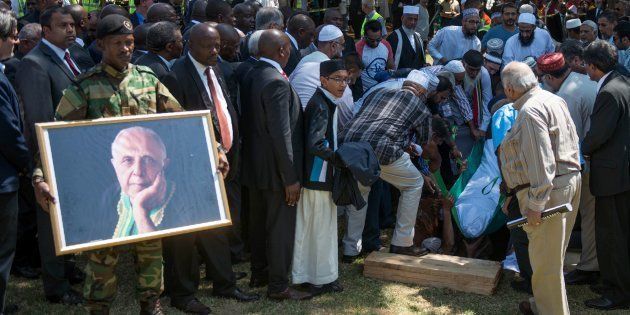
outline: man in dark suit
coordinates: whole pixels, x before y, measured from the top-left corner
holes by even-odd
[[[13,88],[5,75],[0,72],[0,135],[0,193],[0,314],[18,311],[16,305],[5,306],[5,296],[8,285],[9,275],[16,248],[18,220],[18,200],[19,174],[29,173],[30,156],[22,133],[23,129],[18,98]],[[0,58],[5,58],[13,53],[13,48],[17,43],[17,20],[7,11],[1,10],[0,15],[0,40]]]
[[[264,7],[259,10],[255,15],[255,30],[260,30],[275,29],[283,31],[285,28],[284,20],[284,16],[280,10],[276,8],[272,7]],[[240,52],[241,57],[243,60],[249,58],[249,47],[248,43],[251,35],[247,36],[241,41]]]
[[[191,28],[195,25],[206,21],[206,17],[205,13],[207,4],[207,1],[203,0],[196,0],[192,6],[192,11],[190,16],[191,18],[184,28],[182,33],[187,41],[188,36],[186,35]]]
[[[203,23],[192,27],[190,32],[189,53],[177,60],[173,66],[172,71],[162,80],[175,97],[186,110],[211,110],[213,125],[216,138],[222,145],[222,150],[226,151],[228,160],[231,165],[238,165],[238,123],[236,113],[231,103],[225,83],[215,67],[217,62],[220,40],[219,33],[215,28]],[[165,288],[171,299],[171,304],[182,311],[198,314],[206,314],[211,310],[194,297],[199,285],[199,270],[198,252],[201,255],[213,284],[213,295],[243,301],[253,301],[260,299],[258,295],[245,293],[236,287],[235,275],[232,270],[230,251],[226,234],[228,227],[171,237],[163,239],[163,251],[165,262]],[[235,173],[231,169],[225,181],[230,197],[230,183]]]
[[[309,16],[303,13],[298,13],[290,18],[287,23],[287,36],[289,37],[291,44],[291,52],[288,63],[283,69],[288,77],[291,74],[301,60],[300,50],[308,47],[313,43],[315,28],[315,23]]]
[[[144,23],[134,28],[134,50],[132,54],[131,61],[132,64],[136,64],[136,63],[140,58],[148,53],[146,43],[148,32],[150,28],[153,24],[151,23]]]
[[[252,273],[250,287],[261,287],[268,284],[267,294],[270,298],[301,300],[312,297],[307,293],[298,291],[288,286],[288,276],[292,260],[296,218],[296,205],[300,196],[303,153],[303,124],[300,100],[296,92],[292,89],[282,68],[288,62],[291,51],[291,42],[287,35],[278,30],[267,30],[262,33],[259,40],[260,59],[251,73],[250,106],[243,114],[243,169],[242,180],[249,190],[250,212],[250,224],[251,268]]]
[[[171,66],[171,61],[181,56],[183,49],[183,41],[181,32],[178,26],[172,22],[162,21],[153,24],[150,28],[147,35],[147,45],[148,53],[138,59],[136,65],[148,66],[156,75],[161,80],[170,70]]]
[[[591,117],[590,129],[583,141],[581,149],[584,155],[590,158],[590,189],[595,198],[595,227],[597,254],[603,286],[599,288],[600,297],[585,301],[587,307],[608,310],[630,307],[630,149],[630,79],[615,70],[617,59],[615,48],[606,41],[595,41],[586,48],[583,55],[587,72],[592,81],[598,81],[598,92]]]
[[[62,95],[63,90],[75,82],[78,75],[88,69],[81,68],[75,60],[75,54],[69,49],[75,41],[74,21],[66,8],[50,8],[42,14],[40,19],[43,31],[42,41],[26,56],[22,60],[16,76],[17,91],[20,96],[24,112],[25,132],[27,143],[32,152],[37,152],[38,147],[34,130],[34,123],[53,121],[56,107]],[[70,288],[70,282],[81,282],[83,277],[75,278],[74,264],[70,262],[70,256],[56,256],[54,248],[53,238],[49,214],[39,207],[37,213],[39,245],[42,264],[42,275],[46,298],[52,303],[76,304],[81,302],[81,296]]]

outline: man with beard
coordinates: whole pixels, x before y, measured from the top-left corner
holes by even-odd
[[[479,39],[476,35],[480,20],[478,9],[472,8],[462,11],[462,26],[451,26],[443,28],[437,32],[433,38],[429,43],[428,48],[429,53],[433,58],[435,64],[445,64],[449,61],[455,59],[460,59],[470,49],[480,51],[481,47],[481,43]]]
[[[243,37],[251,32],[254,28],[254,15],[252,6],[248,4],[244,3],[240,3],[235,5],[233,9],[233,13],[235,20],[235,26],[241,37]]]
[[[387,40],[390,44],[393,50],[394,56],[394,69],[410,68],[414,69],[418,69],[425,66],[426,61],[422,39],[415,29],[418,22],[420,8],[417,6],[404,6],[403,13],[401,18],[402,26],[387,37]]]
[[[529,56],[536,58],[546,53],[553,52],[555,48],[553,40],[550,35],[546,30],[536,27],[536,19],[534,15],[530,13],[521,13],[518,19],[518,25],[519,31],[518,35],[514,35],[508,39],[505,45],[503,57],[503,63],[506,64],[512,61],[519,61]]]
[[[290,84],[294,88],[300,99],[303,108],[305,108],[311,98],[316,91],[317,87],[321,86],[319,71],[319,64],[327,60],[341,58],[342,50],[344,46],[344,41],[343,34],[340,29],[333,25],[326,25],[320,31],[318,35],[318,42],[317,46],[318,50],[304,57],[299,63],[293,72],[289,77]],[[346,86],[346,92],[341,100],[348,101],[352,105],[352,93]]]
[[[583,43],[585,48],[585,46],[586,46],[597,39],[598,29],[598,25],[594,22],[590,20],[583,21],[580,27],[580,39]]]
[[[485,51],[487,43],[490,39],[497,38],[501,39],[504,43],[512,36],[518,33],[518,30],[516,26],[517,8],[515,4],[509,2],[502,5],[501,9],[502,23],[491,28],[484,36],[481,42],[482,51]]]
[[[387,41],[382,38],[382,31],[376,22],[370,21],[365,24],[365,36],[356,44],[357,52],[363,64],[363,70],[361,74],[361,78],[364,92],[378,83],[374,77],[380,72],[394,68],[393,53],[391,47]]]

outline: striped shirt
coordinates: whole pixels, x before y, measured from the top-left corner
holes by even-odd
[[[405,149],[410,143],[411,136],[415,134],[418,144],[422,145],[428,141],[431,127],[431,113],[422,101],[407,89],[398,90],[382,89],[370,95],[365,101],[360,111],[348,124],[338,138],[343,142],[357,142],[362,141],[370,143],[381,165],[389,165],[401,157]]]
[[[554,178],[581,170],[578,152],[578,136],[566,104],[563,99],[551,93],[535,87],[517,100],[513,105],[518,114],[516,120],[502,142],[500,148],[501,171],[508,188],[512,189],[519,185],[530,184],[526,206],[529,210],[542,211],[549,200]]]

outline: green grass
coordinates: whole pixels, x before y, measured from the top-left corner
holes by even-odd
[[[240,303],[230,300],[219,299],[211,297],[211,284],[203,281],[197,296],[203,302],[210,306],[214,314],[241,314],[245,313],[268,314],[435,314],[518,314],[517,306],[519,302],[527,299],[527,295],[518,293],[512,290],[508,283],[514,276],[513,272],[505,271],[494,296],[485,296],[458,292],[448,289],[442,289],[375,280],[362,276],[362,260],[352,265],[340,264],[340,280],[345,289],[343,293],[324,295],[309,301],[297,302],[292,301],[276,302],[265,298],[255,303]],[[8,302],[20,304],[20,314],[86,314],[83,308],[49,304],[44,300],[40,281],[28,281],[17,278],[12,278],[9,285]],[[113,306],[112,314],[137,314],[140,308],[134,298],[133,284],[134,278],[131,257],[124,255],[121,259],[117,271],[119,275],[119,291]],[[570,286],[567,291],[572,314],[599,314],[582,306],[585,299],[596,297],[586,286]],[[236,270],[248,272],[249,267],[248,263],[235,266]],[[173,308],[166,307],[167,314],[183,314]],[[247,278],[237,284],[242,288],[247,289]],[[605,314],[630,314],[630,310],[623,312],[608,312]],[[264,296],[264,288],[254,291]],[[168,305],[168,300],[164,299],[164,305]]]

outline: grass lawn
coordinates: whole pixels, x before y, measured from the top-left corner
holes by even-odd
[[[512,290],[508,283],[514,276],[512,272],[505,271],[495,295],[486,296],[457,292],[452,290],[426,287],[381,281],[362,277],[362,260],[352,265],[340,264],[340,280],[346,290],[342,293],[319,296],[310,301],[298,302],[275,302],[265,298],[255,303],[240,303],[211,297],[211,284],[203,282],[197,297],[211,307],[214,314],[237,314],[248,313],[271,314],[304,314],[308,313],[323,314],[352,313],[387,314],[518,314],[517,303],[526,299],[527,295],[518,293]],[[8,290],[8,302],[20,304],[20,314],[85,314],[84,308],[53,305],[45,302],[42,292],[41,281],[27,281],[17,278],[12,278]],[[137,314],[140,308],[134,298],[133,283],[133,268],[130,255],[121,258],[118,270],[119,278],[119,291],[112,310],[112,314]],[[597,296],[585,286],[572,286],[567,289],[572,314],[595,314],[599,313],[583,307],[583,300]],[[248,263],[235,266],[236,270],[248,272],[249,267]],[[241,288],[247,289],[248,277],[238,282]],[[183,314],[175,309],[166,307],[167,314]],[[630,314],[630,310],[623,312],[609,312],[605,314]],[[255,290],[262,295],[266,292],[263,288]],[[163,305],[169,305],[166,298]]]

